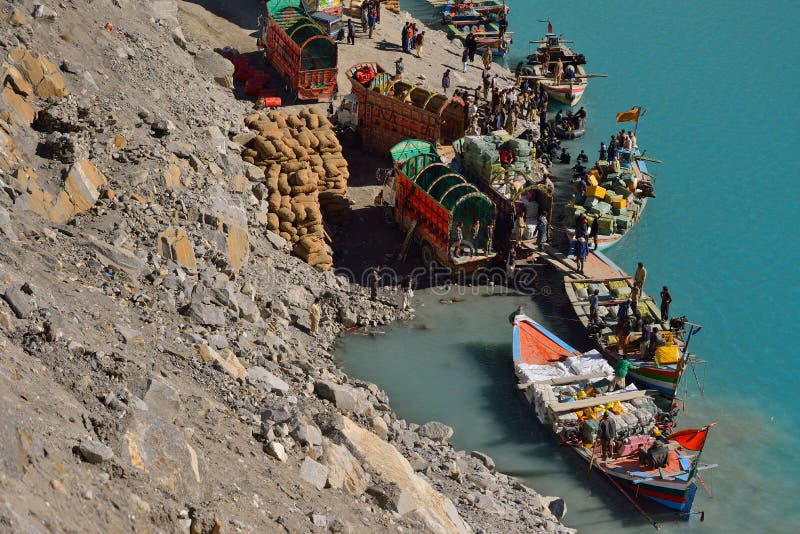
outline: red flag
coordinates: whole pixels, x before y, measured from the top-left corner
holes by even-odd
[[[666,439],[675,441],[688,450],[697,451],[702,451],[708,431],[708,426],[701,429],[688,429],[679,431],[671,435]]]
[[[548,20],[548,27],[547,32],[549,33],[553,33],[553,29],[552,25]]]

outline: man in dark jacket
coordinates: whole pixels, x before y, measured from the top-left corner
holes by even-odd
[[[599,422],[598,431],[598,439],[600,440],[602,452],[602,458],[605,462],[609,457],[613,459],[614,438],[616,437],[616,425],[613,419],[611,419],[608,410],[604,414],[603,419]]]

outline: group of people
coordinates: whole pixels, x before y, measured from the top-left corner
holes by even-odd
[[[554,118],[554,124],[564,132],[576,130],[582,128],[585,123],[587,113],[582,105],[579,110],[573,114],[570,110],[563,111],[559,109]]]
[[[616,135],[612,135],[608,145],[603,142],[600,143],[599,156],[599,160],[610,161],[615,160],[617,149],[623,149],[628,151],[632,151],[638,146],[636,137],[634,133],[630,131],[620,130]]]
[[[425,31],[419,31],[417,27],[416,23],[406,22],[402,28],[401,33],[401,40],[402,48],[405,53],[412,53],[414,50],[416,57],[421,57],[421,53],[425,38]]]
[[[468,230],[468,234],[470,249],[473,253],[477,253],[481,244],[487,255],[491,253],[492,243],[494,235],[494,222],[490,222],[484,229],[477,218]],[[451,257],[456,258],[461,256],[465,243],[466,228],[464,222],[459,222],[454,228],[451,237]]]

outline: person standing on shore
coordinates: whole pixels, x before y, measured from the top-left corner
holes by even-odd
[[[614,439],[616,436],[616,425],[614,420],[610,418],[609,412],[605,411],[603,418],[599,423],[598,428],[598,440],[600,441],[603,461],[607,461],[609,458],[613,459],[614,455],[613,451],[614,445]]]
[[[316,297],[312,303],[309,308],[310,328],[310,334],[315,337],[316,337],[319,325],[321,319],[320,298]]]
[[[402,73],[403,75],[404,69],[403,58],[401,57],[395,61],[395,71],[396,69],[395,79],[398,80],[402,78]]]
[[[421,53],[424,42],[425,31],[423,31],[418,35],[416,36],[414,41],[416,50],[416,54],[418,58],[421,57]]]
[[[372,4],[368,10],[367,20],[368,22],[368,38],[372,39],[373,35],[374,28],[376,23],[376,11]]]
[[[460,255],[461,247],[463,239],[463,223],[458,223],[455,229],[454,237],[453,242],[454,242],[452,256],[457,259]]]
[[[446,95],[450,86],[450,71],[448,68],[443,75],[441,84],[442,82],[443,93]]]
[[[408,39],[410,50],[415,50],[415,38],[417,34],[417,28],[415,23],[413,23],[409,26],[408,33]]]
[[[672,299],[667,286],[663,286],[660,294],[661,300],[660,311],[661,315],[661,319],[664,323],[669,320],[669,310]]]
[[[468,64],[468,50],[464,49],[462,53],[461,59],[462,63],[462,72],[466,73],[467,72]]]
[[[402,310],[405,311],[411,309],[411,300],[414,294],[413,291],[413,277],[409,275],[406,277],[403,289],[403,293]]]
[[[469,34],[465,37],[465,48],[467,49],[470,63],[474,61],[474,57],[477,50],[477,44],[475,35],[473,30],[470,30]]]
[[[350,45],[355,45],[355,31],[354,24],[352,19],[348,19],[347,39],[347,43]]]
[[[640,289],[643,289],[646,279],[647,275],[647,271],[642,262],[638,262],[636,270],[634,276],[634,282],[638,285]]]
[[[411,23],[406,22],[402,28],[401,33],[401,38],[402,48],[405,53],[409,53],[408,33],[408,29]]]
[[[378,291],[378,286],[380,278],[381,265],[379,263],[374,269],[370,277],[370,299],[373,301],[377,301]]]
[[[490,47],[487,46],[484,51],[482,55],[482,60],[485,69],[490,70],[493,61]]]
[[[373,4],[375,8],[376,14],[376,23],[380,24],[381,18],[381,0],[373,0]]]
[[[491,77],[489,69],[484,69],[482,74],[483,92],[483,99],[488,101],[488,95],[491,83]]]
[[[362,4],[360,12],[361,18],[362,32],[366,33],[368,24],[368,14],[369,8],[368,4]]]

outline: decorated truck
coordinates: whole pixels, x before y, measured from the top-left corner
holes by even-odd
[[[390,152],[393,162],[393,174],[384,185],[382,193],[384,202],[393,208],[395,220],[406,234],[401,252],[403,260],[412,244],[418,244],[424,266],[429,267],[437,263],[454,271],[470,272],[484,265],[496,255],[492,248],[493,223],[495,218],[495,206],[489,198],[442,162],[433,143],[427,141],[414,139],[402,141],[391,148]]]
[[[336,122],[341,126],[354,128],[360,132],[364,148],[384,154],[388,153],[389,149],[405,139],[420,139],[438,145],[450,145],[465,134],[466,126],[465,102],[460,98],[452,97],[426,89],[417,84],[393,76],[376,63],[366,62],[351,67],[347,72],[353,92],[345,97],[336,115]]]
[[[287,93],[300,100],[316,100],[332,98],[336,90],[338,53],[336,44],[305,11],[298,0],[277,0],[268,4],[269,11],[267,17],[262,17],[261,35],[259,46],[263,48],[270,63],[281,77]]]

